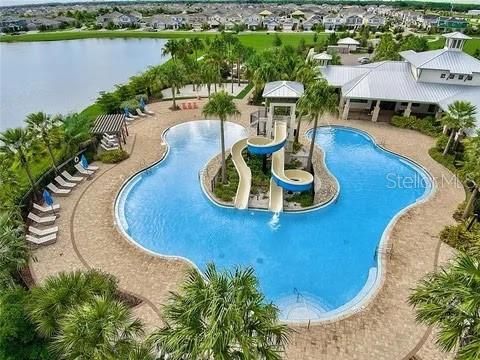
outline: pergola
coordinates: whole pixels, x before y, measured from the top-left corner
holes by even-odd
[[[102,134],[114,135],[117,137],[120,148],[122,148],[121,142],[123,141],[124,144],[126,144],[126,136],[129,136],[128,131],[126,123],[124,114],[105,114],[97,117],[97,118],[91,131],[92,134],[97,135],[104,135]]]

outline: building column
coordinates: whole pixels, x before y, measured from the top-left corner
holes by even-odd
[[[269,110],[267,114],[266,133],[267,138],[271,138],[272,134],[273,118],[274,110],[274,106],[271,102],[269,105]]]
[[[435,114],[435,118],[436,120],[440,120],[442,116],[442,111],[440,107],[439,107],[436,112]]]
[[[412,102],[408,102],[407,108],[404,111],[404,112],[403,116],[405,117],[409,117],[411,113]]]
[[[372,117],[372,121],[377,123],[380,110],[380,105],[381,101],[379,100],[377,100],[376,105],[373,111]]]
[[[340,95],[340,99],[338,108],[338,112],[339,114],[343,114],[343,111],[345,100],[342,95],[341,97]]]
[[[351,99],[347,98],[343,107],[343,111],[342,118],[343,120],[347,120],[348,118],[349,111],[350,105],[350,100]]]
[[[294,138],[294,133],[296,126],[296,104],[292,104],[294,105],[290,106],[290,123],[288,127],[288,140],[289,142],[293,142]]]

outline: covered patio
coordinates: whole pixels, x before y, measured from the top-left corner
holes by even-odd
[[[126,145],[126,138],[129,134],[124,114],[105,114],[97,117],[93,127],[91,133],[97,136],[102,136],[106,135],[115,136],[120,147],[122,150],[122,142]]]

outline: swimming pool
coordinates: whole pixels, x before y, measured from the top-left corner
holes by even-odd
[[[161,162],[131,178],[121,190],[116,203],[117,219],[122,230],[132,241],[144,249],[157,254],[185,258],[202,270],[208,262],[215,262],[219,268],[229,268],[238,265],[254,267],[266,297],[280,307],[282,320],[290,321],[319,320],[333,317],[355,308],[372,290],[378,282],[377,248],[387,227],[399,212],[427,196],[431,192],[432,184],[427,173],[410,161],[379,148],[367,134],[349,128],[337,127],[322,127],[318,129],[316,143],[324,149],[326,165],[339,182],[340,192],[335,202],[323,208],[301,213],[283,213],[278,216],[265,211],[239,210],[219,206],[211,202],[202,191],[199,179],[199,173],[211,157],[219,153],[219,125],[217,121],[202,120],[180,124],[169,129],[164,135],[170,151]],[[228,121],[225,125],[226,147],[247,135],[245,128]]]

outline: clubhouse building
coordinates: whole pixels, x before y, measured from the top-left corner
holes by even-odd
[[[337,88],[341,96],[340,105],[340,115],[344,118],[367,119],[373,121],[389,121],[394,114],[400,114],[405,116],[416,115],[424,116],[429,115],[441,116],[442,112],[447,110],[448,105],[458,100],[469,101],[479,109],[477,113],[477,124],[480,129],[480,61],[462,51],[464,44],[470,37],[458,32],[445,34],[446,41],[443,49],[417,53],[411,50],[400,52],[403,61],[385,61],[355,66],[329,65],[327,61],[320,62],[320,71],[329,84]]]

